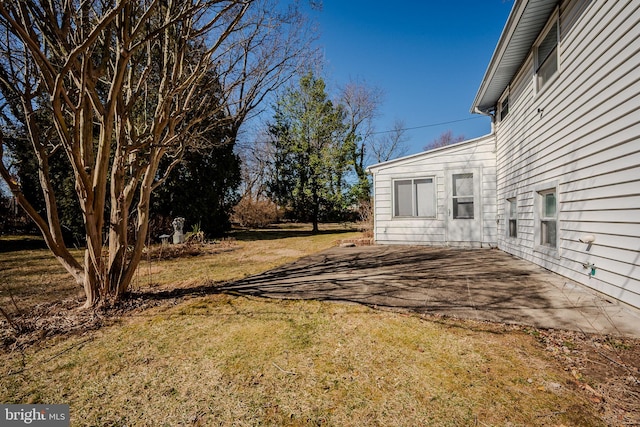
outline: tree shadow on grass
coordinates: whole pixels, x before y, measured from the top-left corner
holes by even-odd
[[[240,230],[229,233],[229,237],[234,238],[239,241],[253,241],[274,240],[299,237],[307,237],[316,235],[337,234],[343,234],[357,232],[358,230],[354,228],[348,228],[333,230],[321,230],[315,233],[310,230],[305,230],[298,229],[294,230],[288,230],[280,228],[275,228],[271,229],[249,230]]]
[[[0,253],[4,253],[22,251],[42,249],[48,249],[42,237],[36,236],[0,236]]]
[[[539,267],[500,251],[481,249],[472,250],[419,247],[370,246],[353,248],[333,248],[262,273],[231,282],[210,282],[191,287],[156,291],[149,290],[134,292],[111,307],[105,307],[104,315],[131,313],[170,302],[177,303],[184,299],[223,294],[285,300],[308,300],[355,303],[375,308],[381,308],[439,316],[505,323],[514,323],[545,328],[574,329],[576,317],[566,317],[567,313],[578,311],[586,315],[600,315],[600,305],[587,297],[570,301],[550,283],[549,273]],[[91,312],[71,316],[80,331],[85,321],[94,328],[101,322],[83,319]],[[41,319],[52,315],[48,307],[45,314],[30,317]],[[47,329],[57,330],[55,323]]]

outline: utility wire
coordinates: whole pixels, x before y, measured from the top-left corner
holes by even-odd
[[[479,115],[476,117],[471,117],[467,118],[435,123],[422,125],[413,127],[407,127],[399,129],[396,129],[381,131],[372,132],[368,135],[374,135],[390,133],[400,131],[409,131],[413,130],[439,126],[461,122],[480,119],[486,117]],[[248,141],[236,142],[236,146],[247,146],[258,143],[267,143],[268,141],[253,140],[255,141]]]
[[[389,130],[373,132],[371,133],[372,135],[377,134],[382,134],[386,133],[397,132],[398,130],[402,131],[406,131],[425,128],[434,127],[449,124],[479,119],[485,116],[478,116],[476,117],[472,117],[468,118],[449,121],[436,123],[417,126],[413,127],[409,127],[400,129]]]

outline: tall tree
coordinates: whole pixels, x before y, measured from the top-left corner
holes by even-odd
[[[299,88],[291,88],[279,99],[275,107],[275,114],[269,130],[273,138],[274,152],[274,169],[270,188],[274,197],[280,204],[288,207],[298,219],[309,220],[313,223],[313,232],[318,231],[318,222],[322,215],[328,215],[344,205],[344,174],[349,165],[344,140],[346,129],[343,109],[329,100],[324,81],[308,72],[300,78]]]
[[[298,2],[293,2],[284,6],[273,0],[252,0],[253,7],[247,10],[241,25],[236,29],[237,35],[228,41],[221,55],[215,57],[220,83],[224,89],[220,105],[225,108],[226,115],[230,120],[230,137],[235,140],[242,125],[247,119],[262,113],[265,99],[302,71],[315,65],[319,60],[318,50],[312,46],[317,36],[306,16],[302,13]],[[311,2],[312,7],[318,7]]]
[[[154,202],[155,212],[173,216],[184,216],[192,223],[199,223],[207,234],[219,234],[230,227],[229,214],[237,199],[236,192],[240,183],[239,173],[241,152],[236,153],[234,149],[241,127],[255,115],[260,113],[267,97],[283,85],[302,68],[307,68],[317,60],[317,54],[312,45],[315,35],[309,31],[311,27],[297,2],[279,8],[274,0],[255,0],[237,28],[235,36],[227,41],[221,55],[214,58],[218,68],[211,75],[211,89],[220,88],[217,92],[220,110],[215,120],[224,125],[204,134],[201,142],[193,147],[188,147],[183,160],[172,172],[157,194],[159,199]],[[244,154],[244,161],[250,161],[251,157]]]
[[[255,26],[243,20],[255,2],[248,0],[127,0],[47,2],[9,0],[0,2],[0,77],[5,83],[2,88],[2,98],[18,97],[22,113],[6,115],[15,120],[23,120],[36,159],[45,212],[42,216],[24,195],[13,173],[0,161],[0,172],[21,206],[36,223],[53,254],[85,290],[87,308],[125,293],[140,260],[148,225],[151,192],[164,181],[191,141],[197,141],[207,128],[199,125],[216,114],[217,99],[203,82],[209,70],[214,70],[224,83],[223,89],[228,90],[242,75],[230,76],[239,69],[232,53],[242,37],[242,29]],[[82,264],[72,256],[64,243],[49,158],[59,150],[64,153],[73,175],[74,187],[83,218],[87,245]],[[36,118],[39,111],[48,111],[52,118],[51,128],[56,138],[47,138],[48,132]],[[139,239],[130,242],[127,231],[131,222]],[[5,152],[4,132],[0,136],[0,160]],[[165,170],[159,170],[163,158],[171,159]],[[106,241],[102,234],[107,223]],[[215,119],[208,124],[215,127]]]
[[[340,101],[346,116],[347,132],[344,143],[358,181],[352,188],[356,200],[360,202],[368,202],[370,198],[371,186],[369,176],[365,169],[369,154],[367,150],[374,143],[373,138],[374,131],[373,122],[377,114],[382,98],[382,91],[377,88],[368,86],[364,83],[352,81],[341,90]]]

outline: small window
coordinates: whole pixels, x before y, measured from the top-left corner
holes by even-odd
[[[542,210],[540,218],[540,245],[556,248],[557,246],[557,203],[555,190],[551,190],[539,193],[541,200]]]
[[[554,76],[558,69],[558,22],[556,18],[555,20],[542,39],[535,47],[536,55],[536,70],[537,88],[540,89]]]
[[[435,187],[435,178],[422,178],[420,179],[414,179],[398,180],[394,181],[394,217],[436,217]]]
[[[453,219],[474,219],[474,203],[473,180],[473,173],[466,173],[464,174],[455,174],[452,176],[453,186]]]
[[[502,101],[500,109],[500,120],[504,120],[508,114],[509,110],[509,98],[508,96]]]
[[[508,209],[508,236],[513,238],[517,237],[517,198],[511,198],[507,199]]]

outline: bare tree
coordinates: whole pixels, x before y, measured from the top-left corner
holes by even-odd
[[[249,119],[261,113],[265,98],[288,82],[292,77],[316,63],[319,59],[318,51],[312,45],[317,33],[313,33],[311,25],[305,15],[301,12],[297,3],[290,4],[287,8],[277,7],[273,0],[253,0],[253,6],[248,11],[237,31],[237,35],[227,41],[226,48],[221,50],[221,54],[215,58],[225,91],[224,104],[228,117],[233,119],[232,128],[234,136],[238,133],[240,126]]]
[[[268,133],[266,129],[259,133],[257,140],[247,144],[243,149],[240,154],[242,166],[241,169],[242,182],[240,186],[241,197],[255,201],[268,199],[268,186],[270,167],[274,157],[274,152],[273,143],[269,141],[273,138]]]
[[[233,210],[231,218],[233,222],[243,227],[263,227],[277,221],[280,215],[279,207],[269,198],[269,182],[272,170],[271,166],[274,159],[274,145],[268,141],[270,137],[265,130],[257,140],[246,146],[241,152],[241,171],[240,200]]]
[[[19,97],[24,124],[38,161],[41,186],[47,213],[42,217],[21,194],[20,185],[1,160],[0,173],[23,208],[39,227],[47,244],[59,261],[85,289],[87,307],[121,296],[127,290],[141,257],[148,226],[150,195],[180,159],[187,145],[195,141],[212,126],[233,126],[237,121],[220,110],[229,108],[226,102],[233,98],[235,107],[249,112],[274,83],[267,77],[259,84],[251,83],[235,95],[231,94],[244,86],[237,79],[249,80],[247,49],[239,55],[238,46],[248,46],[242,41],[249,34],[260,37],[252,7],[269,7],[265,2],[233,0],[171,0],[38,2],[13,0],[0,2],[0,48],[3,52],[0,67],[2,98]],[[56,150],[64,150],[74,174],[76,191],[85,222],[87,245],[82,263],[76,261],[64,244],[47,159]],[[47,110],[52,118],[52,129],[43,129],[35,114]],[[171,159],[166,170],[158,170],[162,158]],[[103,238],[106,207],[109,211],[107,232]],[[127,235],[131,224],[136,233],[132,241]],[[5,144],[0,140],[0,161]],[[252,87],[255,91],[253,97],[247,94]],[[277,63],[270,63],[269,69],[277,68]],[[266,38],[259,45],[268,46]],[[266,20],[262,29],[270,27]],[[274,76],[268,71],[262,76]]]
[[[397,119],[394,123],[392,130],[379,134],[375,139],[371,145],[371,149],[373,160],[377,163],[385,162],[394,158],[403,156],[407,153],[408,149],[405,143],[408,139],[405,134],[406,132],[406,127],[404,121]]]
[[[311,32],[311,25],[295,3],[283,10],[277,10],[269,0],[259,0],[260,6],[250,10],[239,32],[243,35],[232,40],[228,50],[224,51],[220,61],[225,67],[223,84],[226,88],[224,103],[227,116],[233,118],[231,133],[237,138],[241,126],[261,113],[265,98],[283,86],[302,70],[310,68],[319,61],[317,52],[312,45],[317,36]],[[258,200],[265,195],[265,171],[271,145],[263,143],[268,138],[266,130],[256,142],[244,144],[244,148],[240,154],[242,163],[242,196]]]
[[[346,121],[348,126],[345,144],[348,148],[353,166],[358,179],[358,198],[362,200],[369,200],[370,184],[366,170],[367,148],[373,144],[372,137],[374,130],[373,122],[377,115],[384,93],[378,88],[366,85],[365,83],[352,81],[341,90],[340,99],[346,114]]]
[[[459,135],[454,138],[452,130],[447,130],[438,137],[424,147],[424,150],[429,150],[443,147],[464,141],[466,137],[463,135]]]

